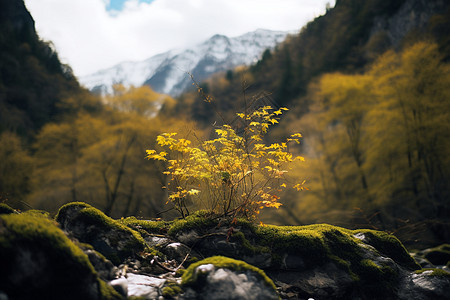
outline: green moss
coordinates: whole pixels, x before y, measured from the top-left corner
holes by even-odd
[[[87,250],[93,250],[95,251],[94,247],[91,244],[79,242],[77,239],[75,242],[76,245],[82,249]],[[104,255],[99,254],[102,256]]]
[[[253,271],[258,274],[264,281],[266,285],[271,287],[275,290],[277,290],[272,280],[260,269],[245,262],[221,256],[213,256],[192,264],[187,268],[185,273],[182,276],[182,285],[195,285],[198,279],[198,275],[194,270],[201,265],[212,264],[217,268],[224,268],[239,272],[243,272],[247,270]]]
[[[361,267],[360,275],[365,282],[369,282],[373,285],[378,286],[379,283],[389,284],[388,283],[395,278],[396,273],[391,267],[387,266],[381,266],[377,264],[372,260],[368,259],[360,260],[360,269]]]
[[[320,224],[304,226],[275,226],[269,225],[257,226],[247,222],[238,221],[233,226],[240,229],[231,236],[231,240],[240,243],[249,254],[264,253],[272,253],[272,267],[279,267],[286,254],[304,258],[305,268],[313,268],[331,262],[349,274],[355,283],[355,288],[367,289],[379,296],[386,295],[392,292],[395,287],[391,284],[397,274],[391,267],[384,265],[379,265],[375,262],[367,259],[365,250],[359,245],[363,242],[354,236],[358,233],[364,233],[366,242],[372,246],[379,252],[393,259],[401,265],[413,269],[419,268],[403,246],[395,237],[386,233],[369,230],[352,230],[325,224]],[[171,234],[175,234],[180,231],[187,231],[192,229],[205,231],[210,230],[215,226],[219,226],[219,221],[206,220],[198,216],[179,221],[171,227]],[[199,264],[194,262],[194,266]]]
[[[101,300],[119,300],[124,298],[112,287],[105,282],[103,280],[99,279],[98,281]]]
[[[162,290],[162,296],[164,296],[166,298],[172,298],[177,295],[181,294],[183,291],[179,284],[178,284],[175,282],[169,282]]]
[[[450,273],[444,270],[437,268],[426,268],[419,270],[415,271],[416,274],[421,274],[428,271],[433,271],[426,275],[431,276],[438,276],[449,277],[450,279]]]
[[[108,240],[111,246],[115,247],[122,244],[118,253],[120,257],[118,257],[113,253],[102,253],[114,263],[119,263],[121,259],[136,253],[144,251],[150,252],[154,250],[149,248],[142,237],[137,231],[133,230],[122,223],[107,216],[104,213],[88,204],[81,202],[73,202],[65,205],[61,207],[55,219],[62,224],[64,221],[64,217],[72,210],[77,210],[76,219],[72,222],[79,222],[94,229],[84,238],[86,239],[81,242],[86,242],[91,244],[96,247],[93,242],[96,240],[98,234],[103,231],[104,232],[114,231],[122,234],[117,234],[108,236]],[[123,244],[123,234],[126,236],[132,236],[132,238],[126,238],[126,244]],[[102,252],[99,248],[95,250]]]
[[[257,226],[245,220],[239,220],[232,224],[227,220],[222,220],[197,215],[175,221],[170,227],[169,233],[174,236],[179,232],[195,230],[201,233],[210,231],[215,227],[223,225],[239,229],[232,234],[230,241],[240,243],[249,254],[266,253],[272,253],[272,267],[279,267],[286,254],[304,258],[305,268],[313,268],[331,262],[348,273],[359,287],[372,286],[377,295],[390,293],[393,288],[389,283],[396,276],[396,272],[390,267],[385,265],[378,265],[373,261],[367,259],[364,249],[358,245],[364,242],[354,236],[358,234],[364,234],[364,241],[375,248],[379,252],[391,258],[399,264],[410,269],[416,269],[420,268],[396,237],[389,234],[372,230],[351,230],[326,224],[319,224],[304,226],[275,226],[271,225]]]
[[[203,232],[203,231],[219,225],[219,219],[208,216],[202,211],[200,211],[183,219],[176,220],[171,223],[168,231],[168,235],[175,236],[177,232],[182,232],[186,231],[195,230],[199,232]]]
[[[33,210],[29,210],[22,213],[23,215],[27,215],[31,216],[47,218],[47,219],[51,219],[50,214],[48,212],[41,210],[37,210],[31,209]]]
[[[179,269],[175,272],[175,276],[177,277],[181,277],[186,271],[186,269]]]
[[[0,288],[13,298],[32,298],[37,294],[54,300],[56,295],[63,295],[70,290],[74,297],[84,298],[84,288],[87,283],[97,283],[102,299],[120,299],[120,296],[114,294],[106,284],[98,278],[97,274],[86,254],[69,239],[57,225],[55,221],[44,218],[39,214],[10,214],[0,216],[0,232],[5,233],[0,235],[0,262],[2,269],[0,276]],[[37,272],[45,272],[45,280],[40,281],[40,276],[35,274],[35,281],[27,283],[28,288],[24,290],[14,282],[9,281],[8,277],[16,267],[17,259],[22,259],[19,249],[29,254],[32,260],[38,258],[38,261],[48,261],[48,263],[41,266],[46,268],[37,270]],[[51,282],[52,287],[48,286],[48,282]]]
[[[256,245],[251,244],[246,238],[244,234],[245,233],[238,231],[240,232],[233,233],[230,239],[230,241],[234,242],[235,241],[239,242],[247,251],[248,254],[251,255],[270,252],[270,250],[268,247]]]
[[[0,215],[3,214],[9,214],[18,213],[15,210],[8,205],[4,203],[0,203]]]
[[[126,217],[128,218],[123,218],[119,220],[121,223],[137,231],[142,230],[150,234],[162,234],[166,233],[169,229],[170,225],[173,222],[166,221],[162,221],[140,220],[136,219],[138,218],[132,217]]]
[[[73,202],[65,205],[61,207],[58,213],[55,218],[59,223],[61,213],[68,209],[76,207],[80,209],[78,218],[81,220],[86,221],[87,224],[94,225],[100,228],[107,229],[113,229],[129,233],[137,240],[140,246],[144,246],[145,242],[141,235],[137,232],[129,228],[125,225],[120,222],[113,219],[107,216],[101,211],[93,207],[88,204],[81,202]]]
[[[397,263],[402,266],[410,270],[415,270],[420,269],[420,265],[411,257],[406,249],[398,239],[394,236],[385,232],[381,231],[377,231],[365,229],[363,230],[356,230],[351,232],[354,234],[362,233],[365,237],[365,243],[366,243],[372,246],[378,251],[383,254],[393,259]]]
[[[345,246],[345,243],[355,243],[350,237],[342,236],[342,233],[333,226],[325,225],[295,226],[277,226],[267,225],[265,226],[258,226],[255,231],[256,235],[255,241],[261,246],[268,247],[273,254],[274,263],[281,263],[279,255],[284,253],[291,254],[303,257],[308,257],[308,260],[305,262],[307,267],[325,263],[330,260],[330,255],[336,255],[336,249],[329,249],[330,243],[326,243],[336,236],[335,241],[338,242],[340,241],[344,249],[352,247]]]
[[[11,234],[5,235],[0,235],[0,245],[4,248],[13,247],[16,245],[26,241],[40,245],[47,245],[74,259],[77,263],[85,267],[94,272],[94,270],[87,257],[80,248],[67,238],[65,234],[59,229],[54,221],[43,218],[25,214],[15,215],[9,215],[0,216],[3,221]]]
[[[84,208],[92,208],[92,206],[86,203],[82,202],[73,202],[66,204],[61,207],[55,217],[55,219],[59,222],[60,222],[61,216],[64,212],[70,208],[80,210]]]
[[[109,217],[99,210],[95,208],[91,207],[92,208],[87,208],[80,211],[80,218],[85,219],[91,222],[94,222],[96,226],[103,227],[106,229],[114,229],[116,230],[130,233],[138,242],[137,244],[130,245],[130,247],[135,247],[139,248],[139,246],[144,246],[145,242],[141,235],[137,232]]]

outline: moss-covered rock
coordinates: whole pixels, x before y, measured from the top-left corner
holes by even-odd
[[[430,276],[441,276],[445,277],[450,278],[450,272],[448,272],[442,269],[436,268],[426,268],[419,270],[415,271],[415,274],[424,274]]]
[[[167,299],[173,299],[180,294],[184,292],[183,291],[181,287],[177,282],[171,281],[172,282],[167,282],[163,288],[162,289],[162,296]]]
[[[18,213],[15,210],[8,205],[4,203],[0,203],[0,215],[3,214],[9,214]]]
[[[276,288],[272,280],[260,269],[241,261],[221,256],[214,256],[192,264],[189,267],[182,276],[182,284],[186,289],[184,297],[187,299],[277,299],[279,298],[276,292]]]
[[[153,234],[166,234],[169,229],[170,225],[174,222],[168,221],[164,221],[140,220],[135,217],[131,216],[132,217],[123,218],[119,220],[121,223],[137,231],[145,231],[146,233]]]
[[[0,289],[11,299],[117,299],[121,298],[114,290],[99,278],[88,258],[61,230],[55,222],[44,217],[30,214],[10,214],[0,216],[0,263],[1,267],[0,278]]]
[[[48,219],[51,219],[50,213],[46,211],[40,210],[31,209],[24,212],[22,212],[22,214],[31,216],[40,217]]]
[[[396,295],[398,299],[404,300],[417,299],[434,299],[444,300],[449,299],[448,292],[450,289],[450,273],[447,272],[441,269],[422,269],[406,275],[401,281],[402,283]]]
[[[323,297],[331,297],[344,296],[354,291],[367,295],[372,294],[381,297],[391,294],[395,291],[398,277],[403,270],[416,270],[421,268],[414,260],[395,236],[383,232],[371,230],[349,230],[344,228],[323,224],[304,226],[257,226],[245,220],[229,220],[204,216],[200,214],[176,221],[168,226],[168,234],[191,247],[205,257],[220,255],[242,260],[263,269],[267,270],[272,278],[291,284],[297,285],[305,290],[305,296],[317,296],[322,292],[316,293],[319,288],[302,284],[306,282],[313,282],[318,278],[331,284],[323,289]]]
[[[61,227],[82,242],[90,244],[107,258],[117,265],[123,261],[127,257],[132,256],[146,249],[146,244],[140,234],[121,223],[107,216],[99,210],[85,203],[79,202],[73,202],[65,205],[61,207],[56,217],[57,222],[60,223]]]

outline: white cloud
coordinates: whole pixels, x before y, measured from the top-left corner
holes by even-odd
[[[35,21],[39,35],[45,40],[53,41],[62,61],[71,65],[76,75],[85,75],[127,60],[142,60],[154,55],[171,49],[193,45],[217,33],[235,36],[260,28],[276,30],[298,30],[309,21],[323,13],[327,2],[335,2],[331,0],[156,0],[150,4],[140,3],[136,0],[129,0],[121,12],[110,13],[105,10],[105,0],[24,0]]]

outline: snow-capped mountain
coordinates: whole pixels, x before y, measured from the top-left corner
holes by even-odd
[[[272,49],[286,38],[289,32],[273,31],[260,29],[240,36],[231,38],[223,35],[214,35],[209,39],[191,48],[174,50],[159,54],[139,62],[124,62],[110,68],[79,78],[82,85],[94,92],[104,94],[112,92],[112,85],[118,83],[137,86],[150,85],[155,91],[176,96],[183,92],[187,87],[191,86],[191,80],[187,72],[191,73],[198,82],[214,73],[231,69],[240,65],[249,65],[257,61],[266,49]]]

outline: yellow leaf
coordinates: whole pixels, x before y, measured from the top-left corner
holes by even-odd
[[[197,195],[200,191],[196,189],[192,189],[187,192],[189,195]]]
[[[282,114],[281,110],[279,110],[272,112],[276,115],[278,115]]]

